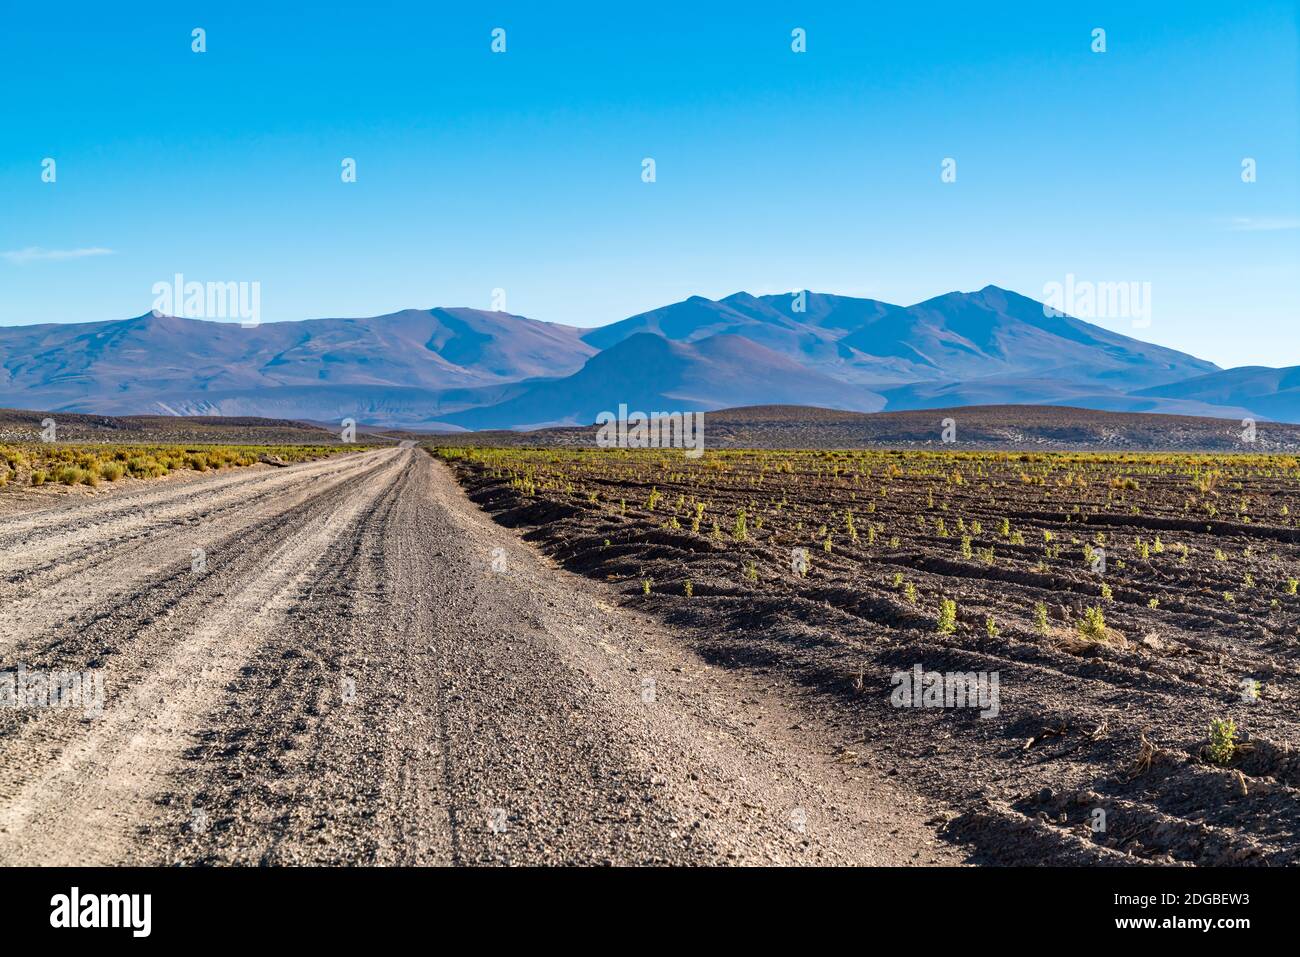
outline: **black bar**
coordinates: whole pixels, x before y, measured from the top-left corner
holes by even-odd
[[[846,933],[867,942],[908,927],[929,941],[988,940],[988,935],[1052,934],[1041,941],[1208,938],[1228,944],[1253,931],[1282,931],[1294,893],[1294,874],[1280,869],[1143,868],[1107,869],[827,869],[681,870],[475,869],[129,869],[56,868],[0,870],[5,944],[36,938],[114,939],[125,944],[279,942],[289,945],[396,942],[414,931],[430,931],[449,946],[448,932],[466,933],[485,946],[507,939],[531,943],[601,941],[618,946],[701,939],[765,941],[777,924],[809,941]],[[81,895],[150,894],[148,937],[135,937],[132,928],[52,928],[52,899],[75,888]],[[1247,921],[1245,926],[1163,926],[1162,921]],[[1118,926],[1118,920],[1154,920],[1155,926]]]

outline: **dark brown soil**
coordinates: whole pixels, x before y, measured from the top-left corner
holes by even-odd
[[[1295,458],[904,453],[710,453],[697,462],[660,452],[446,451],[471,499],[569,568],[618,585],[628,602],[676,624],[708,661],[783,680],[796,700],[842,730],[846,761],[872,766],[952,808],[946,833],[990,863],[1280,865],[1300,861],[1300,756],[1295,751],[1300,605],[1292,579],[1300,577],[1299,472]],[[919,665],[926,671],[998,674],[999,714],[985,719],[972,707],[909,708],[892,705],[893,676]],[[1216,764],[1206,752],[1212,720],[1236,721],[1236,752]],[[940,634],[937,611],[944,598],[956,602],[955,630]],[[1091,607],[1102,612],[1105,631],[1089,635],[1079,627]],[[1093,571],[1084,544],[1107,550],[1105,575]],[[791,568],[795,548],[807,549],[807,575]],[[747,521],[743,540],[734,534],[741,509]]]

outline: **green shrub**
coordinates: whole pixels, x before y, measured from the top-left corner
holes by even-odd
[[[944,635],[955,633],[957,626],[957,606],[955,600],[947,599],[940,599],[936,632],[939,634]]]
[[[1205,750],[1206,757],[1214,764],[1225,765],[1231,761],[1236,751],[1236,738],[1237,730],[1233,718],[1225,719],[1212,719],[1209,728],[1209,744]]]
[[[77,466],[71,465],[66,465],[57,469],[54,474],[54,481],[70,486],[79,484],[83,482],[87,474],[84,470]]]
[[[1104,616],[1100,607],[1092,606],[1085,610],[1084,618],[1077,623],[1077,631],[1080,636],[1088,640],[1103,642],[1107,640],[1107,633]]]

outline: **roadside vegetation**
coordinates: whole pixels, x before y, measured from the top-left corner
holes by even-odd
[[[43,443],[0,444],[0,487],[79,486],[95,486],[127,479],[154,479],[182,470],[205,471],[249,466],[262,461],[280,465],[310,460],[351,450],[343,447],[315,445],[118,445]]]

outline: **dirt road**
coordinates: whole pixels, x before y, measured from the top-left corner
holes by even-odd
[[[256,468],[77,497],[0,517],[0,673],[97,672],[103,679],[103,708],[0,707],[0,864],[230,863],[234,864],[717,863],[958,864],[961,855],[934,836],[932,807],[835,753],[833,729],[819,727],[757,678],[711,668],[650,619],[616,606],[601,586],[556,568],[471,506],[443,466],[418,449],[383,449],[280,469]]]

